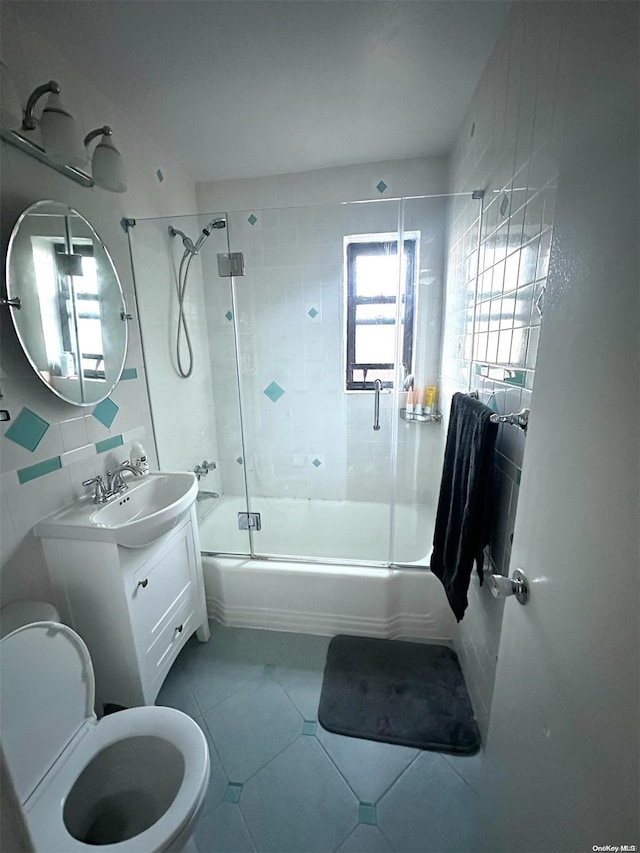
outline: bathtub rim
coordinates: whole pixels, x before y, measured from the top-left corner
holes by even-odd
[[[315,557],[291,555],[269,555],[207,550],[200,548],[200,556],[215,557],[223,557],[244,560],[279,563],[293,563],[306,565],[356,568],[371,568],[383,570],[393,570],[430,571],[430,561],[431,551],[420,560],[411,562],[397,562],[335,558]]]

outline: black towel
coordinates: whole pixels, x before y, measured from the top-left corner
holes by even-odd
[[[492,411],[481,402],[465,394],[458,393],[453,395],[449,422],[430,567],[432,571],[443,583],[449,603],[459,623],[468,604],[467,591],[475,559],[481,584],[483,579],[483,549],[489,540],[490,494],[489,486],[493,464],[493,455],[498,425],[490,421]]]

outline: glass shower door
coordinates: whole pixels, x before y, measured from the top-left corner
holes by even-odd
[[[249,532],[238,528],[238,513],[248,511],[243,466],[243,447],[236,366],[236,341],[232,312],[231,278],[219,274],[218,257],[229,257],[227,214],[215,214],[138,220],[129,231],[137,304],[142,334],[143,355],[160,470],[199,470],[198,518],[202,551],[250,554]],[[199,247],[196,254],[189,249]]]
[[[247,211],[229,214],[230,251],[244,253],[244,276],[233,276],[233,313],[236,326],[244,445],[242,463],[248,489],[248,510],[260,515],[261,529],[252,531],[252,554],[343,561],[389,562],[390,556],[392,482],[395,464],[397,377],[404,374],[399,361],[407,357],[404,319],[406,264],[412,260],[398,260],[399,202],[381,201],[372,203]]]

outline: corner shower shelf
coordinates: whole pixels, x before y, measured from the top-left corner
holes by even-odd
[[[408,422],[419,423],[434,423],[442,420],[442,414],[438,411],[431,415],[408,412],[403,407],[400,411],[400,418]]]

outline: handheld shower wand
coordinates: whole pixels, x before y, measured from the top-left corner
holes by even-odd
[[[226,228],[226,220],[219,218],[211,221],[202,231],[195,244],[184,232],[169,225],[167,230],[172,238],[181,237],[184,248],[184,252],[179,266],[177,286],[178,304],[178,325],[176,341],[176,358],[179,375],[183,378],[187,378],[191,376],[194,364],[193,350],[184,311],[184,305],[189,269],[193,257],[197,255],[203,243],[210,235],[212,230]],[[189,359],[187,369],[183,368],[180,343],[183,330],[187,346]]]

